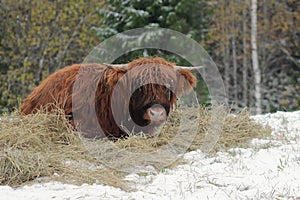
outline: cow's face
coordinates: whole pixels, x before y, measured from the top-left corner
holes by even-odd
[[[169,114],[176,104],[177,98],[191,91],[196,84],[196,79],[190,70],[175,67],[175,65],[166,61],[161,58],[142,58],[127,64],[125,69],[123,66],[112,69],[112,75],[108,79],[111,84],[108,88],[113,88],[111,106],[114,119],[117,125],[126,132],[137,133],[141,131],[148,135],[153,135],[155,128],[165,122]]]
[[[129,109],[130,115],[133,121],[138,125],[143,127],[146,126],[157,126],[165,122],[176,101],[176,96],[172,90],[173,89],[163,85],[157,84],[147,84],[140,87],[134,91],[130,99],[129,105]]]
[[[152,132],[153,128],[158,126],[165,122],[170,112],[176,104],[176,99],[185,93],[190,92],[195,85],[196,79],[190,71],[186,70],[176,70],[173,66],[168,63],[147,63],[129,69],[129,77],[127,81],[129,90],[132,90],[129,103],[129,114],[134,123],[140,127],[144,127],[143,132]]]

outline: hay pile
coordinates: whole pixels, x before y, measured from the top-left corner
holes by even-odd
[[[127,188],[122,180],[114,175],[109,169],[97,168],[98,163],[89,154],[86,150],[79,136],[74,133],[64,115],[62,110],[58,109],[48,113],[46,109],[35,114],[24,116],[20,116],[16,114],[0,117],[0,184],[5,185],[18,186],[30,182],[36,182],[54,180],[76,184],[101,182],[101,183],[111,185],[125,189]]]
[[[212,113],[210,109],[200,107],[196,117],[192,110],[185,108],[172,114],[157,136],[149,138],[141,136],[131,136],[125,139],[114,142],[106,140],[90,140],[81,138],[78,134],[73,132],[61,110],[58,109],[52,112],[40,111],[34,115],[20,116],[16,114],[0,117],[0,183],[15,186],[34,181],[41,181],[56,180],[75,184],[88,183],[100,183],[122,188],[128,191],[127,182],[123,179],[128,173],[137,172],[132,169],[140,169],[139,173],[145,173],[145,169],[150,166],[157,171],[184,163],[183,159],[178,155],[190,150],[202,149],[207,131],[214,126]],[[234,147],[247,147],[249,139],[270,136],[270,129],[261,126],[250,119],[248,112],[245,110],[237,114],[233,115],[227,110],[222,125],[219,139],[210,152],[212,153]],[[190,131],[195,133],[188,137]]]

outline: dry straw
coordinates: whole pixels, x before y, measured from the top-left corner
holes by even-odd
[[[99,140],[93,141],[80,138],[79,134],[73,131],[64,115],[62,110],[58,109],[48,113],[46,109],[31,115],[21,116],[15,113],[8,116],[1,116],[0,121],[0,184],[7,184],[13,186],[17,186],[31,182],[54,180],[76,184],[89,183],[98,183],[105,184],[121,188],[125,190],[131,190],[124,178],[127,172],[120,172],[119,169],[130,162],[130,166],[135,166],[146,167],[150,165],[157,171],[162,170],[162,166],[167,167],[173,167],[186,162],[179,157],[171,162],[169,157],[165,155],[157,156],[154,158],[149,158],[147,153],[157,151],[169,143],[175,136],[178,133],[181,115],[190,113],[189,109],[184,109],[186,113],[182,113],[174,112],[160,131],[159,135],[149,138],[142,136],[133,136],[114,142],[106,140]],[[245,110],[234,115],[228,111],[218,142],[214,147],[211,153],[236,147],[247,147],[251,139],[263,137],[270,135],[270,129],[261,126],[249,118],[249,113]],[[205,133],[211,123],[211,110],[200,106],[197,120],[198,132],[187,150],[188,151],[200,149],[202,145]],[[117,159],[114,166],[106,165],[107,161],[103,159],[115,159],[112,157],[121,153],[123,149],[128,152],[138,153],[138,156],[127,159]],[[183,141],[178,141],[175,145],[180,146],[185,142]],[[94,155],[96,151],[98,155],[107,155],[100,158]],[[111,149],[111,146],[115,146],[120,149]],[[96,150],[92,154],[91,151],[94,146]]]

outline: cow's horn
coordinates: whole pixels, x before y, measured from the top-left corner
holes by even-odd
[[[106,66],[114,68],[122,68],[127,70],[128,68],[128,64],[110,64],[104,63]]]
[[[193,66],[189,67],[185,66],[175,66],[176,71],[178,69],[192,70],[195,70],[203,68],[203,66]]]

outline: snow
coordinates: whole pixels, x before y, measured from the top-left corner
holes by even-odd
[[[127,180],[132,180],[137,183],[133,185],[134,191],[128,192],[113,187],[96,184],[91,185],[85,184],[79,186],[54,182],[30,185],[17,188],[12,188],[8,186],[0,186],[0,199],[10,200],[21,199],[119,199],[127,200],[142,199],[245,199],[300,199],[300,111],[294,112],[278,112],[273,114],[269,114],[253,116],[253,119],[259,123],[271,126],[274,138],[270,139],[254,139],[252,142],[252,148],[245,149],[241,148],[235,148],[225,152],[220,152],[216,155],[212,157],[205,156],[201,151],[195,151],[187,153],[183,156],[188,160],[188,164],[178,166],[174,169],[167,169],[155,175],[140,176],[136,174],[131,174],[126,177]]]

